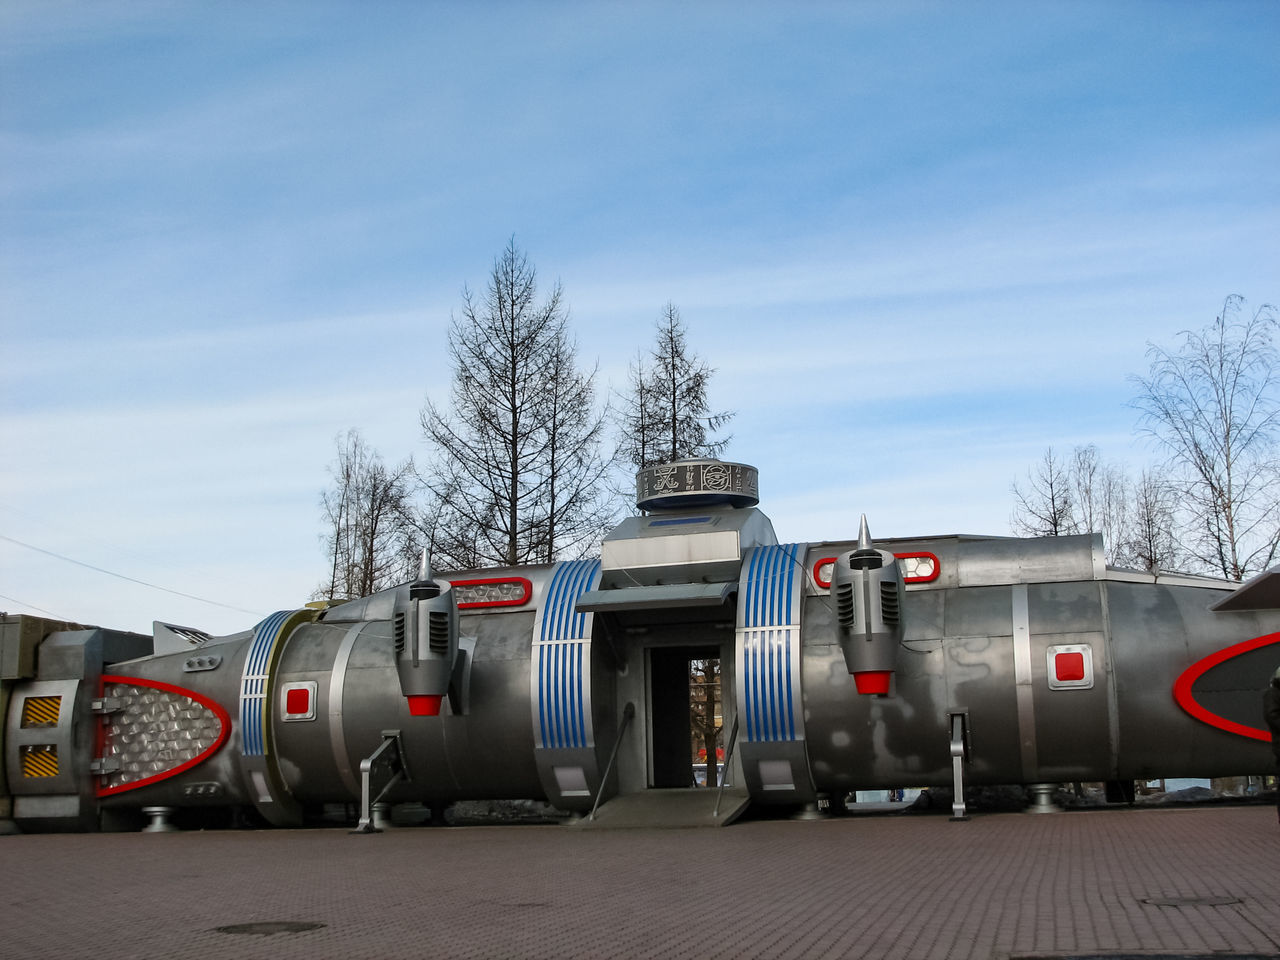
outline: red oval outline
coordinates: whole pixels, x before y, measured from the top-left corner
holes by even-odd
[[[929,575],[908,577],[904,577],[904,583],[910,584],[915,583],[926,583],[936,581],[940,575],[940,562],[936,554],[926,551],[894,553],[896,559],[927,558],[933,560],[933,573]]]
[[[213,711],[220,723],[220,733],[215,742],[195,757],[171,769],[140,780],[108,788],[99,788],[97,792],[99,798],[135,789],[170,778],[192,768],[210,757],[219,750],[229,737],[231,723],[229,714],[221,705],[198,692],[162,681],[117,675],[103,674],[99,683],[99,695],[104,696],[106,683],[124,683],[151,688],[188,697]],[[99,753],[104,744],[99,743]],[[99,736],[103,733],[100,727]]]
[[[528,602],[532,594],[532,584],[529,579],[522,577],[499,577],[450,581],[452,588],[462,587],[501,584],[516,584],[522,587],[523,595],[516,599],[506,599],[490,601],[478,601],[457,603],[458,610],[507,606],[521,606]]]
[[[1251,727],[1229,720],[1211,712],[1196,701],[1192,693],[1192,684],[1215,666],[1235,657],[1272,644],[1280,643],[1280,632],[1265,635],[1241,642],[1210,654],[1188,667],[1177,679],[1173,687],[1173,696],[1178,705],[1193,718],[1226,732],[1271,743],[1272,738],[1269,732],[1259,728]]]

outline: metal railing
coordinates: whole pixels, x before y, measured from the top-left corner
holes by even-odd
[[[716,803],[713,810],[713,818],[718,816],[722,797],[727,782],[731,767],[733,755],[739,728],[738,717],[735,713],[729,741],[726,751],[725,761],[719,779]]]
[[[633,702],[628,702],[624,707],[623,719],[618,731],[609,759],[600,781],[589,818],[589,820],[594,821],[609,776],[613,767],[623,737],[635,713]]]

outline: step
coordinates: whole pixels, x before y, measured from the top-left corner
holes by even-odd
[[[594,819],[584,817],[571,823],[575,829],[613,829],[715,827],[726,826],[738,817],[749,805],[749,795],[745,789],[726,787],[720,799],[718,814],[715,810],[719,790],[704,788],[674,789],[654,789],[615,797],[599,806]]]

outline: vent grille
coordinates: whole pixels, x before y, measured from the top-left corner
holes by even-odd
[[[882,581],[880,585],[882,618],[888,626],[897,626],[900,619],[900,609],[899,596],[896,581]]]
[[[848,582],[841,582],[835,587],[837,607],[837,615],[841,626],[848,628],[854,624],[855,618],[855,604],[852,584]]]
[[[396,655],[399,656],[404,652],[406,640],[406,618],[404,612],[398,612],[394,614],[393,627],[394,647]]]
[[[430,651],[440,654],[448,654],[450,643],[449,616],[447,611],[431,611],[429,615],[429,634],[428,643]]]

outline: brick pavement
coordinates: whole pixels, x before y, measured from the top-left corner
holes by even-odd
[[[594,958],[617,957],[905,958],[927,960],[1086,956],[1280,956],[1280,835],[1274,807],[1253,806],[978,815],[965,824],[927,815],[847,818],[816,822],[756,821],[721,829],[577,831],[555,825],[403,829],[366,837],[331,830],[0,837],[0,956],[75,960],[254,958]],[[295,932],[221,933],[220,927],[274,922],[323,925]]]

